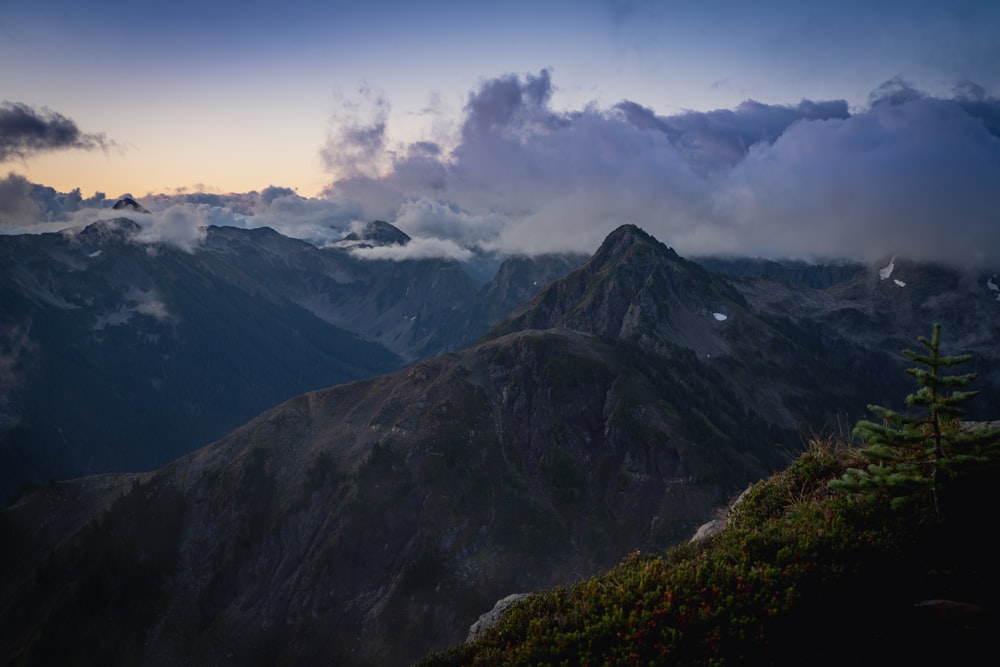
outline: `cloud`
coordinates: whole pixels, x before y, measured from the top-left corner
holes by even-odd
[[[116,310],[99,315],[96,319],[92,328],[96,331],[104,330],[108,327],[121,326],[129,323],[135,313],[148,316],[162,322],[172,318],[159,293],[154,289],[144,290],[131,287],[123,298],[124,303],[120,304]]]
[[[206,237],[208,225],[213,224],[213,219],[218,214],[206,205],[193,206],[173,205],[162,211],[156,211],[146,214],[129,213],[128,217],[139,223],[141,229],[136,238],[138,242],[151,244],[160,243],[171,245],[190,252]]]
[[[358,100],[343,100],[340,110],[332,118],[335,132],[329,137],[325,146],[320,152],[327,169],[343,178],[361,175],[373,176],[378,174],[386,147],[386,125],[391,106],[383,93],[363,84],[358,91]]]
[[[0,163],[12,159],[24,159],[36,153],[55,150],[74,149],[91,150],[108,148],[112,143],[101,133],[82,133],[75,122],[63,115],[45,108],[37,110],[23,103],[5,101],[0,104]]]
[[[891,254],[956,263],[986,263],[988,249],[1000,247],[1000,188],[1000,100],[974,84],[962,83],[949,98],[930,96],[895,78],[872,92],[867,108],[851,110],[844,100],[805,100],[783,105],[748,100],[735,108],[664,115],[629,99],[604,109],[592,104],[578,110],[554,111],[550,104],[554,87],[548,70],[532,76],[507,75],[483,81],[468,97],[456,145],[446,149],[397,148],[371,158],[386,165],[381,173],[358,173],[330,184],[327,195],[356,204],[363,219],[388,219],[415,239],[445,239],[498,252],[593,251],[608,232],[625,221],[637,223],[682,253],[692,255],[731,253],[771,257],[872,259]]]
[[[471,214],[445,202],[425,199],[416,199],[405,202],[401,205],[395,218],[395,224],[415,238],[428,238],[453,240],[466,246],[476,245],[488,241],[501,231],[507,220],[505,216],[486,214]]]
[[[792,126],[774,144],[753,152],[727,175],[718,196],[712,229],[701,238],[705,252],[722,246],[731,252],[745,251],[748,245],[770,255],[851,256],[872,259],[889,254],[960,264],[983,264],[994,260],[990,250],[1000,246],[997,214],[1000,197],[994,185],[1000,178],[1000,140],[957,101],[933,98],[895,89],[890,94],[877,97],[869,110],[847,118]],[[995,99],[991,107],[1000,108]]]
[[[319,246],[340,240],[353,221],[357,220],[357,207],[352,204],[342,204],[332,200],[301,197],[289,188],[270,186],[259,192],[224,195],[204,195],[199,193],[162,196],[149,201],[150,215],[128,214],[143,228],[136,240],[148,243],[167,243],[189,251],[195,249],[205,237],[209,226],[226,226],[246,229],[268,227],[286,236],[301,239]]]
[[[950,95],[933,97],[896,78],[875,89],[864,108],[851,108],[842,100],[802,100],[786,105],[749,100],[731,109],[663,115],[635,100],[623,100],[612,106],[554,110],[551,101],[556,88],[549,71],[523,76],[507,75],[481,81],[468,95],[460,121],[449,131],[406,145],[389,145],[388,102],[382,94],[363,87],[358,102],[345,102],[322,153],[335,177],[321,198],[306,198],[281,185],[243,194],[177,193],[140,199],[153,212],[143,220],[140,240],[196,248],[207,224],[270,228],[321,246],[339,241],[356,221],[387,220],[414,239],[402,248],[358,250],[359,256],[384,259],[429,256],[467,258],[474,249],[491,253],[592,252],[609,232],[625,222],[638,224],[686,256],[729,254],[810,259],[851,258],[870,260],[891,256],[985,265],[1000,241],[1000,99],[976,84],[961,81]],[[82,223],[109,216],[103,193],[86,200],[78,191],[61,194],[12,174],[0,181],[0,226],[10,230],[21,224]]]
[[[22,176],[12,173],[0,181],[0,234],[44,233],[83,227],[98,220],[124,216],[133,219],[141,228],[134,240],[144,243],[166,243],[191,251],[204,239],[207,227],[212,225],[245,228],[270,227],[287,236],[302,239],[320,246],[340,240],[353,222],[359,219],[361,209],[355,203],[334,198],[304,198],[290,188],[271,185],[258,192],[221,194],[199,192],[152,195],[137,198],[149,213],[110,210],[116,199],[108,199],[101,191],[85,199],[78,189],[61,194],[52,188],[32,183]]]
[[[286,235],[306,240],[319,245],[341,238],[352,222],[358,219],[360,212],[358,207],[352,203],[325,199],[304,198],[295,194],[286,194],[268,199],[263,197],[253,210],[253,217],[244,219],[247,226],[268,226]]]
[[[61,193],[52,188],[30,182],[23,176],[11,172],[0,181],[0,233],[7,233],[28,227],[37,227],[37,231],[56,231],[61,225],[52,223],[65,223],[76,212],[88,209],[98,209],[110,204],[103,193],[99,192],[88,198],[84,198],[78,188],[68,193]]]
[[[398,260],[437,258],[448,258],[460,261],[470,261],[473,257],[473,252],[469,249],[450,239],[426,238],[420,238],[412,240],[404,245],[397,245],[366,247],[357,247],[350,250],[351,254],[360,259],[377,260]]]
[[[37,223],[43,221],[43,209],[33,196],[33,184],[23,177],[10,172],[5,179],[0,180],[0,228],[9,228]]]

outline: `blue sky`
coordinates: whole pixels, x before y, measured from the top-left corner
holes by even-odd
[[[463,2],[143,2],[43,0],[3,0],[0,6],[0,98],[10,122],[0,156],[10,198],[17,178],[66,192],[121,194],[249,192],[277,185],[337,207],[332,215],[342,227],[349,218],[385,217],[419,234],[510,249],[549,249],[571,234],[579,245],[591,244],[624,217],[667,235],[692,252],[731,249],[733,235],[747,235],[746,250],[763,254],[819,254],[842,251],[875,220],[910,211],[975,217],[980,230],[994,201],[975,184],[996,173],[996,132],[963,133],[965,116],[930,107],[963,98],[974,121],[987,126],[1000,85],[1000,4],[962,1],[821,2],[647,1]],[[865,183],[840,177],[851,164],[870,177],[905,153],[908,159],[946,160],[971,172],[933,202],[905,197],[941,174],[907,168],[909,181],[897,176],[886,185],[901,201],[854,192]],[[815,211],[842,234],[801,233],[815,242],[775,243],[765,217],[800,218]],[[16,131],[27,114],[45,124],[76,129],[73,138],[20,143]],[[851,140],[866,133],[899,153],[851,153]],[[835,185],[802,184],[785,191],[791,168],[838,181]],[[0,201],[0,222],[23,218],[30,205]],[[485,139],[492,113],[503,113],[505,141]],[[609,187],[603,212],[577,193],[600,193],[602,183]],[[895,91],[896,116],[872,110]],[[630,182],[620,180],[630,165],[642,165]],[[800,106],[804,99],[827,111],[817,115]],[[823,154],[803,164],[806,149]],[[723,154],[734,146],[743,152],[730,159]],[[893,123],[912,123],[910,136]]]

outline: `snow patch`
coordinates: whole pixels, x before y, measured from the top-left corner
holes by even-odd
[[[102,251],[100,249],[88,254],[89,259],[90,258],[95,258],[101,255]]]
[[[996,300],[1000,302],[1000,287],[992,279],[998,277],[995,275],[987,279],[987,287],[992,291],[997,292]]]
[[[716,321],[724,321],[728,319],[728,316],[722,313],[716,312],[712,314]]]
[[[893,256],[890,261],[888,265],[879,269],[879,274],[880,280],[885,280],[889,278],[892,274],[894,269],[894,264],[895,256]]]
[[[898,279],[894,279],[894,281],[893,281],[897,286],[902,288],[906,286],[906,283],[903,281]]]

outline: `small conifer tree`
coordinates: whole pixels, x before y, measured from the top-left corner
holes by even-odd
[[[955,473],[963,466],[997,459],[997,431],[986,428],[970,430],[963,427],[960,418],[965,412],[961,406],[980,392],[962,390],[977,377],[975,373],[944,375],[942,370],[971,361],[972,355],[943,356],[940,352],[940,324],[934,324],[932,339],[917,338],[925,349],[923,354],[904,349],[901,354],[919,366],[905,371],[919,383],[919,390],[906,397],[906,404],[916,409],[907,414],[872,404],[867,408],[883,422],[860,420],[852,433],[868,444],[860,453],[871,462],[866,469],[850,468],[841,479],[831,481],[830,487],[851,491],[885,489],[894,496],[892,506],[898,507],[922,490],[930,491],[935,512],[940,515],[939,492],[944,474]]]

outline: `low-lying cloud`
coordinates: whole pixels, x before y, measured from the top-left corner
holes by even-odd
[[[400,244],[377,246],[360,246],[350,249],[351,254],[361,259],[398,260],[436,258],[449,258],[464,262],[471,260],[474,256],[472,250],[450,239],[432,238],[415,238],[404,244]]]
[[[320,246],[339,241],[354,221],[360,220],[360,208],[354,203],[329,199],[300,197],[290,188],[271,185],[259,192],[225,194],[203,193],[183,193],[148,195],[137,198],[147,212],[111,209],[118,198],[110,198],[99,192],[89,198],[83,198],[78,190],[61,194],[51,188],[32,183],[20,175],[10,173],[0,181],[0,234],[44,233],[82,228],[97,220],[126,217],[137,223],[140,229],[134,237],[135,241],[148,244],[165,243],[193,252],[205,237],[209,225],[245,228],[270,227],[287,236],[302,239]]]
[[[389,259],[436,256],[467,260],[475,250],[488,253],[593,252],[608,233],[623,223],[636,223],[687,256],[726,254],[814,260],[841,258],[874,260],[892,256],[980,266],[995,261],[991,254],[1000,240],[1000,100],[975,84],[963,83],[948,97],[927,95],[897,79],[878,87],[864,108],[852,109],[842,100],[803,100],[783,106],[749,100],[732,109],[662,115],[636,101],[566,111],[552,109],[553,81],[547,70],[532,76],[507,75],[483,81],[469,94],[459,126],[439,134],[452,140],[391,144],[387,99],[366,89],[359,104],[345,104],[321,153],[334,178],[321,198],[305,198],[280,185],[242,194],[179,193],[140,197],[150,215],[132,215],[142,227],[139,241],[171,243],[190,250],[198,246],[207,225],[268,228],[322,246],[339,242],[357,221],[387,220],[413,238],[405,247],[354,249],[359,257]],[[33,231],[108,217],[111,201],[101,193],[85,200],[78,191],[63,195],[13,174],[0,181],[0,232]]]
[[[86,133],[80,130],[74,121],[63,115],[45,108],[37,109],[23,103],[4,101],[0,104],[0,163],[13,159],[24,159],[36,153],[55,150],[76,149],[90,150],[107,148],[112,144],[102,133]]]

